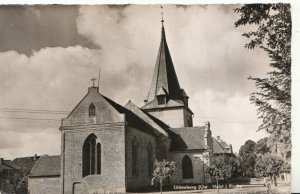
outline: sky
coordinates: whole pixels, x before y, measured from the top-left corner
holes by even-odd
[[[66,116],[85,95],[93,77],[98,77],[98,70],[101,70],[100,92],[123,106],[130,100],[141,107],[150,86],[161,35],[161,12],[160,5],[86,6],[43,6],[0,6],[0,89],[0,156],[9,159],[37,154],[60,155],[60,119]],[[223,140],[232,145],[235,153],[249,139],[256,141],[268,134],[256,131],[262,120],[257,119],[256,108],[249,100],[251,92],[255,91],[254,83],[248,77],[263,77],[269,70],[268,64],[269,59],[265,52],[259,49],[249,50],[243,47],[249,41],[241,35],[256,26],[234,28],[234,23],[240,16],[232,10],[241,5],[192,5],[188,6],[164,5],[164,16],[166,37],[180,85],[190,97],[189,105],[194,114],[194,126],[200,126],[210,120],[213,137],[220,136]],[[40,110],[63,111],[52,114],[39,111],[27,111],[29,110]]]

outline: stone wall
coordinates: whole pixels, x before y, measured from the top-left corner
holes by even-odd
[[[61,194],[60,186],[61,186],[59,177],[40,177],[38,178],[29,178],[28,180],[28,184],[29,194]]]

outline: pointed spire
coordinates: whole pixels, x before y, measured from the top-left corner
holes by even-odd
[[[144,102],[148,102],[154,100],[160,88],[161,88],[165,89],[168,94],[168,98],[171,99],[177,100],[181,100],[181,91],[177,76],[175,70],[169,50],[166,39],[165,32],[163,24],[164,21],[162,17],[161,41],[156,62],[153,76],[152,81],[149,92]]]

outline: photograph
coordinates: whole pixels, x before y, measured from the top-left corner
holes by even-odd
[[[174,4],[170,3],[154,4],[24,4],[0,4],[0,194],[62,194],[181,193],[286,194],[291,193],[292,171],[292,47],[292,14],[293,6],[289,3],[241,3],[227,4]]]

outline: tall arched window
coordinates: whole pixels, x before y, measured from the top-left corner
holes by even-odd
[[[153,149],[151,143],[152,142],[149,142],[148,149],[148,175],[152,175],[153,171]]]
[[[91,117],[92,116],[96,116],[96,109],[94,104],[92,102],[89,106],[89,116]]]
[[[184,179],[194,178],[193,177],[193,168],[191,159],[187,155],[183,157],[182,162],[182,175]]]
[[[83,145],[82,162],[82,176],[84,177],[88,175],[97,174],[101,174],[101,146],[100,142],[97,141],[97,135],[96,137],[93,133],[86,138],[86,139]]]
[[[135,136],[132,141],[132,175],[135,176],[137,175],[137,140]]]

